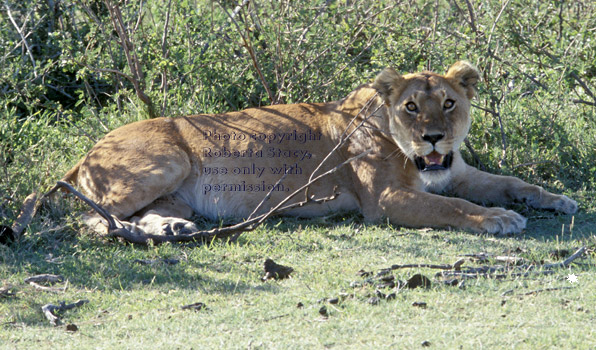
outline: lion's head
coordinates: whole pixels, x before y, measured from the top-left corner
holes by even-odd
[[[453,154],[460,146],[469,131],[470,123],[470,100],[475,96],[475,87],[480,77],[477,69],[469,62],[461,61],[454,64],[444,76],[429,72],[401,75],[391,68],[387,68],[378,75],[373,85],[386,103],[389,129],[392,138],[406,156],[414,162],[427,182],[436,183],[448,175],[453,159]]]

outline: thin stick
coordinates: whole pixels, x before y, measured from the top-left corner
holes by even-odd
[[[87,204],[108,222],[108,231],[117,229],[118,228],[114,219],[107,211],[90,199],[82,194],[69,184],[63,181],[57,181],[56,185],[52,189],[42,196],[42,200],[43,199],[49,196],[57,190],[63,187]]]
[[[35,282],[29,282],[29,284],[33,287],[38,290],[49,292],[58,293],[64,293],[67,289],[68,282],[64,287],[61,288],[46,286],[41,285]]]
[[[564,290],[573,289],[573,287],[550,287],[552,288],[547,288],[529,291],[525,293],[512,294],[513,290],[508,290],[502,293],[501,296],[509,296],[507,295],[516,296],[522,296],[535,295],[542,292],[547,292],[551,291]]]
[[[109,11],[113,26],[120,39],[120,44],[126,57],[127,63],[132,74],[132,79],[129,79],[133,84],[137,96],[142,102],[146,104],[149,110],[150,117],[153,118],[157,116],[151,99],[145,93],[141,85],[144,79],[139,60],[134,50],[134,45],[129,36],[123,21],[121,12],[118,4],[114,4],[109,0],[105,0],[105,4]]]
[[[578,104],[586,104],[592,106],[596,106],[596,102],[584,101],[586,100],[579,99],[575,99],[571,102]]]
[[[38,77],[37,68],[35,61],[33,57],[31,49],[26,39],[26,37],[23,33],[22,28],[19,28],[17,24],[12,15],[11,10],[8,4],[8,2],[5,2],[5,5],[7,13],[11,22],[15,28],[21,38],[22,41],[26,48],[27,53],[32,63],[34,74],[36,78]]]
[[[503,5],[500,11],[496,17],[491,28],[489,36],[486,44],[489,54],[492,50],[490,49],[490,45],[494,31],[499,20],[503,12],[508,5],[510,1],[511,0],[507,0]]]
[[[468,138],[467,136],[464,140],[464,143],[466,147],[472,156],[474,160],[478,165],[478,166],[481,170],[486,171],[486,166],[483,164],[478,155],[475,151]]]
[[[456,263],[450,264],[438,264],[440,265],[423,263],[421,264],[394,264],[389,268],[381,270],[381,273],[386,272],[393,270],[408,268],[426,268],[435,269],[450,270],[454,270],[459,271],[466,260],[460,259],[455,262]]]
[[[64,281],[64,277],[60,275],[46,274],[40,274],[42,275],[37,275],[29,277],[24,280],[25,283],[60,283]]]
[[[251,59],[253,65],[265,89],[272,104],[276,102],[267,82],[263,74],[252,44],[248,35],[244,35],[240,27],[235,18],[230,15],[223,5],[219,4],[230,19],[236,28],[244,44],[244,46],[248,52]],[[248,33],[248,28],[245,22],[245,26]]]
[[[322,178],[335,172],[340,168],[345,165],[351,162],[361,158],[369,154],[373,150],[368,150],[356,156],[350,158],[338,165],[333,168],[309,181],[279,203],[278,205],[271,209],[269,213],[265,215],[262,219],[259,220],[258,224],[262,223],[265,220],[286,203],[295,196],[304,190],[308,188],[314,183]],[[308,198],[304,203],[306,204],[309,200]]]
[[[271,195],[273,192],[282,181],[287,177],[288,173],[284,173],[281,178],[277,181],[260,202],[253,211],[248,217],[247,220],[250,220],[260,209],[264,203],[270,199]]]
[[[491,273],[471,273],[463,271],[443,271],[438,274],[443,277],[449,277],[449,276],[466,278],[473,279],[479,278],[481,277],[485,278],[502,279],[514,277],[527,277],[531,275],[549,275],[555,272],[551,270],[547,270],[545,271],[533,271],[514,273],[495,274]]]
[[[474,9],[472,5],[469,0],[465,0],[468,8],[468,10],[470,17],[470,25],[473,31],[477,34],[478,34],[478,32],[475,24],[475,20]]]
[[[60,324],[60,317],[55,314],[58,312],[63,312],[74,308],[79,307],[89,302],[89,300],[83,299],[71,304],[65,304],[65,302],[60,302],[59,306],[52,304],[47,304],[42,306],[42,310],[47,319],[49,320],[52,325],[56,326]]]
[[[168,2],[165,22],[163,32],[161,49],[162,47],[162,54],[164,59],[168,59],[169,55],[169,51],[167,48],[167,41],[169,22],[170,22],[171,6],[172,0],[169,0]],[[168,83],[167,79],[168,75],[167,72],[168,70],[167,65],[164,65],[162,76],[162,91],[163,97],[161,113],[162,118],[165,114],[165,112],[167,105],[167,101]]]
[[[24,202],[19,215],[13,224],[11,228],[13,232],[15,240],[18,240],[21,236],[26,226],[30,224],[32,219],[35,215],[36,212],[39,207],[39,203],[37,200],[37,194],[38,193],[34,192],[27,196]]]
[[[569,266],[572,262],[580,257],[584,254],[586,250],[586,246],[583,246],[580,248],[570,256],[562,262],[558,263],[548,264],[541,266],[546,269],[561,268],[565,268]]]
[[[309,181],[311,180],[316,173],[322,166],[344,143],[369,119],[384,105],[380,104],[368,117],[364,118],[360,124],[346,136],[346,134],[350,127],[361,114],[365,110],[369,108],[378,94],[377,92],[373,97],[370,98],[356,115],[352,119],[348,124],[346,128],[340,137],[339,141],[336,145],[319,164],[311,174]]]

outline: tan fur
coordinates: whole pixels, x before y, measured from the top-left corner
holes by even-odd
[[[197,228],[187,219],[194,213],[207,217],[247,217],[264,197],[267,189],[247,191],[235,186],[243,181],[247,184],[275,184],[281,176],[264,170],[261,175],[235,175],[230,172],[236,167],[248,171],[256,166],[266,168],[297,164],[302,174],[289,174],[283,182],[283,190],[275,191],[259,212],[264,212],[307,181],[310,174],[336,144],[351,120],[370,102],[367,112],[361,114],[351,129],[372,111],[382,106],[349,141],[323,165],[321,172],[365,151],[372,150],[369,155],[347,165],[334,174],[313,185],[309,192],[319,198],[332,195],[334,188],[340,193],[337,199],[323,204],[312,204],[295,210],[289,214],[308,216],[322,215],[331,211],[358,209],[370,221],[387,218],[395,225],[445,227],[492,233],[520,233],[525,227],[526,219],[514,212],[500,208],[489,208],[468,202],[501,204],[522,201],[534,207],[574,213],[578,205],[566,196],[556,195],[512,177],[487,174],[465,164],[458,150],[470,127],[470,100],[474,95],[479,76],[477,69],[467,62],[456,62],[444,76],[429,72],[401,75],[389,68],[383,71],[372,84],[362,86],[340,101],[314,104],[278,105],[216,115],[197,115],[174,118],[160,118],[133,123],[114,130],[101,140],[63,179],[78,184],[83,192],[125,223],[133,231],[160,234],[189,233]],[[311,141],[272,143],[251,138],[247,140],[215,139],[216,134],[238,135],[290,133],[294,130],[321,137]],[[230,152],[252,150],[252,156],[215,157],[213,151],[225,148]],[[286,158],[253,156],[259,151],[268,153],[270,148],[293,152]],[[89,215],[85,221],[96,229],[104,228],[100,219]],[[227,169],[228,174],[207,174],[207,168]],[[425,158],[421,169],[433,166],[439,170],[420,171],[415,162]],[[464,199],[437,195],[442,191],[447,191]],[[311,154],[311,159],[298,159],[305,154]],[[448,165],[449,153],[453,162]]]

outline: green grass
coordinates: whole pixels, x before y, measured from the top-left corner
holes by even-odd
[[[573,217],[530,211],[527,231],[519,237],[498,238],[453,231],[398,229],[383,225],[366,225],[356,216],[336,216],[323,223],[318,220],[274,219],[256,231],[244,234],[235,244],[218,241],[206,246],[166,245],[144,248],[111,243],[92,235],[70,231],[58,237],[53,233],[31,234],[14,247],[0,246],[0,274],[16,295],[2,300],[0,337],[5,348],[162,348],[166,349],[211,348],[333,348],[342,349],[381,348],[420,348],[423,341],[430,341],[432,348],[490,349],[495,348],[566,348],[591,349],[596,345],[594,328],[596,295],[592,292],[596,286],[594,252],[596,227],[593,210],[584,210]],[[547,253],[557,249],[574,249],[584,244],[591,248],[579,265],[557,270],[551,275],[537,275],[521,278],[465,280],[463,287],[446,286],[433,277],[436,271],[422,268],[393,271],[397,279],[404,280],[418,272],[434,280],[430,289],[383,290],[384,294],[396,291],[398,298],[371,305],[367,301],[375,292],[374,286],[350,287],[351,282],[365,280],[356,273],[362,269],[375,272],[392,264],[421,263],[450,264],[462,255],[484,252],[497,255],[518,255],[536,263],[561,261]],[[63,293],[40,292],[23,282],[24,278],[39,273],[60,274],[68,280],[68,290]],[[88,298],[89,304],[64,313],[63,325],[54,328],[44,317],[40,307],[47,303],[72,302]],[[262,282],[262,264],[267,257],[294,268],[291,279]],[[135,259],[179,258],[179,264],[140,265]],[[182,310],[181,306],[203,301],[208,308],[198,311]],[[349,293],[333,306],[324,300]],[[535,289],[570,288],[522,295]],[[572,284],[566,279],[569,273],[577,274],[579,282]],[[77,324],[78,332],[67,332],[65,324]],[[329,315],[326,319],[318,313],[324,304]],[[413,307],[412,302],[427,302],[427,308]],[[468,259],[464,266],[477,265]]]
[[[76,218],[84,208],[70,197],[56,198],[39,212],[19,242],[0,246],[0,286],[8,286],[16,295],[0,299],[0,349],[110,349],[114,348],[207,349],[377,348],[418,349],[428,340],[431,349],[594,349],[596,212],[596,93],[595,4],[589,1],[468,1],[387,1],[289,1],[252,2],[231,21],[229,17],[238,2],[172,1],[166,41],[162,41],[168,10],[163,1],[119,2],[145,78],[139,82],[159,114],[215,113],[278,102],[318,102],[340,99],[362,83],[370,82],[383,67],[392,66],[404,73],[428,69],[443,73],[456,60],[467,59],[478,66],[484,77],[472,110],[473,124],[468,140],[476,155],[464,148],[465,159],[494,173],[513,175],[558,193],[565,193],[580,203],[580,211],[573,217],[516,206],[512,208],[529,218],[527,231],[517,237],[493,237],[456,231],[424,230],[365,224],[357,214],[343,214],[324,219],[302,220],[275,217],[254,232],[243,234],[235,244],[219,241],[204,246],[171,244],[143,249],[91,235]],[[51,9],[48,2],[9,2],[3,3],[0,21],[0,225],[12,225],[26,196],[33,191],[46,192],[106,131],[149,116],[148,108],[139,100],[129,79],[99,69],[115,70],[132,75],[104,2],[57,2]],[[467,280],[462,288],[443,285],[434,279],[435,269],[410,269],[393,271],[399,281],[419,272],[434,280],[431,289],[398,290],[396,299],[373,305],[366,302],[375,291],[373,287],[351,288],[359,270],[375,271],[395,264],[418,263],[450,264],[465,254],[484,252],[496,255],[516,254],[533,263],[561,261],[549,253],[560,248],[572,251],[582,245],[590,248],[582,261],[552,274],[512,278]],[[64,293],[39,292],[23,280],[39,273],[62,274],[69,282]],[[45,319],[40,307],[48,303],[71,302],[88,298],[89,304],[63,313],[63,325],[54,327]],[[289,280],[261,282],[266,257],[296,269]],[[135,259],[178,258],[179,264],[139,265]],[[200,311],[181,310],[182,305],[203,301],[208,308]],[[342,293],[352,295],[335,306],[323,301]],[[245,48],[253,49],[262,77]],[[65,324],[77,324],[78,332],[66,332]],[[565,278],[572,272],[579,278],[573,285]],[[25,37],[30,51],[12,22],[11,16]],[[522,294],[546,288],[556,288],[533,295]],[[428,303],[425,309],[411,305],[420,301]],[[324,304],[330,317],[318,314]],[[168,89],[161,84],[165,73]]]

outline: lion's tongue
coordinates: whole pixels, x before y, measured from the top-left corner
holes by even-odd
[[[440,165],[443,163],[444,155],[442,155],[439,153],[435,151],[431,152],[431,153],[424,157],[424,159],[427,165]]]

